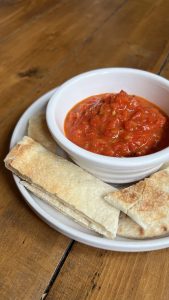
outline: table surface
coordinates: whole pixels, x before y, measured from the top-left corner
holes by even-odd
[[[103,67],[131,67],[147,70],[169,78],[169,1],[165,0],[86,0],[82,1],[74,0],[64,0],[60,1],[48,0],[15,0],[11,1],[0,1],[0,54],[1,60],[0,71],[1,75],[0,88],[1,92],[0,107],[1,156],[0,179],[1,189],[0,200],[0,299],[27,299],[62,299],[66,300],[93,299],[133,300],[137,299],[169,300],[168,280],[169,276],[169,249],[143,253],[127,253],[113,252],[90,247],[71,240],[51,228],[36,216],[25,203],[16,186],[11,175],[4,167],[3,160],[8,151],[9,143],[13,129],[17,121],[27,107],[41,95],[75,75],[88,70]]]

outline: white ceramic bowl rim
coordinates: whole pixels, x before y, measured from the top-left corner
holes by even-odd
[[[49,101],[46,112],[47,123],[50,131],[53,136],[58,138],[55,138],[59,141],[61,146],[64,145],[77,155],[77,156],[85,158],[92,162],[98,163],[102,162],[106,165],[113,166],[118,166],[120,165],[124,167],[129,167],[140,166],[143,164],[148,166],[153,162],[158,164],[164,161],[163,157],[169,158],[169,147],[166,148],[155,153],[144,156],[136,157],[128,157],[130,158],[122,157],[114,157],[106,156],[94,153],[86,150],[78,146],[73,143],[68,139],[66,137],[58,128],[55,119],[55,103],[56,99],[60,94],[63,88],[65,88],[82,78],[89,77],[99,73],[104,74],[111,72],[122,73],[120,72],[131,74],[141,74],[148,78],[156,79],[160,83],[166,85],[169,89],[169,81],[161,76],[145,71],[137,69],[129,68],[102,68],[82,73],[72,78],[63,83],[54,94]]]

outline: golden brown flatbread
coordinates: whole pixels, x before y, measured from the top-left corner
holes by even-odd
[[[129,217],[125,214],[121,212],[120,215],[118,228],[117,235],[123,237],[133,239],[145,239],[158,237],[165,236],[169,234],[169,225],[166,226],[162,225],[156,226],[156,224],[153,226],[150,225],[147,229],[144,229],[136,223]]]
[[[74,219],[81,224],[109,238],[115,238],[117,230],[119,217],[119,211],[104,201],[103,197],[114,189],[113,187],[101,181],[72,163],[48,151],[41,145],[28,137],[24,137],[10,152],[5,159],[5,163],[6,167],[16,174],[24,181],[23,184],[42,199],[61,211]]]
[[[45,112],[41,111],[30,118],[28,126],[28,136],[38,142],[50,151],[54,153],[56,153],[57,145],[53,138],[52,137],[49,130],[47,126],[45,114]]]
[[[154,174],[148,178],[122,190],[116,191],[108,194],[104,198],[108,203],[121,210],[144,229],[147,229],[151,226],[158,228],[162,226],[168,229],[169,223],[169,170],[168,168]]]

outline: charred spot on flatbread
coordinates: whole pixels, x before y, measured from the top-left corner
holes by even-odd
[[[144,234],[144,229],[141,227],[137,228],[139,229],[139,233],[142,237]]]
[[[168,230],[166,226],[162,225],[164,226],[161,226],[161,227],[164,232],[168,232],[166,231]]]

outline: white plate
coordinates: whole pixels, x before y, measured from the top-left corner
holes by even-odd
[[[160,249],[169,247],[169,237],[165,237],[156,239],[144,240],[139,240],[127,239],[118,237],[114,240],[103,238],[96,234],[80,226],[69,218],[63,215],[36,197],[24,187],[20,184],[20,180],[17,176],[13,176],[16,184],[24,198],[28,204],[34,211],[37,215],[53,228],[67,236],[75,240],[91,246],[109,250],[128,252],[148,251]],[[27,109],[18,122],[14,130],[11,140],[10,147],[13,147],[27,132],[27,126],[29,118],[40,110],[44,108],[52,95],[56,90],[56,89],[49,92],[41,97],[36,101]]]

